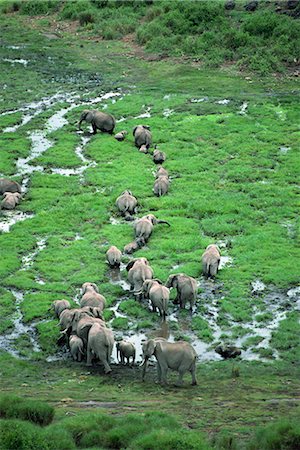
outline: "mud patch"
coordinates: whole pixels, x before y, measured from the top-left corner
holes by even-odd
[[[17,223],[34,217],[34,214],[30,213],[27,213],[19,211],[13,211],[4,211],[0,217],[0,232],[5,233],[11,232],[10,231],[11,227]]]

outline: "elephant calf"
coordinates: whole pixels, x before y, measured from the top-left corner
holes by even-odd
[[[116,343],[118,361],[122,364],[126,363],[125,362],[125,357],[127,361],[128,366],[130,362],[130,358],[132,358],[131,365],[134,365],[135,360],[136,352],[135,346],[130,342],[125,340]]]
[[[180,308],[185,308],[186,301],[190,301],[190,310],[192,311],[194,305],[196,301],[197,283],[195,279],[187,275],[180,273],[181,274],[170,275],[165,285],[169,288],[173,287],[177,289],[177,294],[176,298],[175,303],[179,303]]]
[[[158,150],[154,150],[153,155],[153,162],[156,164],[162,164],[166,159],[166,154],[163,152]]]
[[[169,297],[170,293],[168,288],[162,285],[162,283],[158,280],[149,280],[145,280],[143,284],[143,293],[150,299],[154,313],[158,308],[160,316],[164,320],[168,313],[168,305]]]
[[[124,253],[129,254],[131,254],[136,251],[143,247],[145,244],[145,240],[142,238],[138,238],[131,242],[125,246],[124,247]]]
[[[128,133],[127,131],[123,130],[122,131],[117,133],[114,137],[115,139],[119,141],[123,141]]]
[[[165,176],[160,176],[155,180],[153,190],[154,194],[159,197],[164,195],[167,194],[169,187],[169,178]]]
[[[168,171],[161,166],[161,167],[158,168],[156,172],[155,177],[158,178],[162,176],[168,177]]]
[[[202,268],[203,274],[207,277],[215,277],[218,271],[219,266],[221,257],[220,255],[220,251],[217,245],[213,244],[209,244],[211,245],[208,245],[205,251],[202,255]]]
[[[113,268],[114,267],[119,267],[121,263],[121,259],[122,255],[121,251],[116,247],[112,245],[106,253],[106,256],[109,266]]]
[[[108,132],[106,133],[112,134],[115,127],[115,118],[110,114],[102,112],[95,110],[84,110],[81,115],[78,125],[81,131],[81,123],[84,121],[91,124],[93,129],[93,133],[96,134],[98,129],[103,132]]]
[[[142,364],[143,368],[142,380],[144,381],[148,360],[153,354],[157,361],[157,365],[158,383],[167,384],[167,373],[168,369],[174,370],[178,372],[178,378],[177,385],[180,386],[183,382],[183,376],[185,372],[190,372],[192,376],[192,385],[197,385],[196,374],[196,363],[197,355],[195,349],[188,343],[184,341],[179,341],[174,343],[168,342],[162,338],[158,338],[154,339],[151,339],[143,343],[142,350],[143,348],[143,357],[144,359]]]
[[[71,354],[75,362],[76,361],[81,362],[82,358],[84,354],[84,346],[83,342],[81,338],[74,334],[70,336],[69,341],[69,345]]]
[[[135,146],[140,149],[142,147],[140,146],[144,146],[148,149],[149,149],[152,143],[152,137],[150,129],[150,127],[146,125],[137,125],[133,130],[133,134],[135,141]]]
[[[17,192],[11,193],[13,192],[4,192],[3,197],[3,199],[1,203],[1,208],[4,209],[11,210],[15,208],[20,201],[21,199],[21,194]]]

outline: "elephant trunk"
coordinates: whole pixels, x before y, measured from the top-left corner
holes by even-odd
[[[81,119],[78,123],[78,129],[81,130],[81,124],[83,120]]]
[[[145,379],[146,370],[148,366],[148,358],[145,357],[143,361],[140,366],[143,367],[142,376],[142,381],[146,380]]]
[[[162,220],[157,220],[157,224],[166,224],[170,227],[171,226],[169,222]]]

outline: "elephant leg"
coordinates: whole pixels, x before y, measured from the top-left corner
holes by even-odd
[[[97,132],[97,128],[95,124],[93,123],[92,122],[93,134],[96,134]]]
[[[161,367],[158,361],[157,362],[157,370],[158,382],[161,383]]]
[[[160,374],[161,376],[159,382],[162,384],[167,384],[167,379],[168,365],[163,362],[162,361],[159,365],[160,369]]]
[[[182,386],[183,382],[183,376],[185,372],[184,370],[179,370],[178,373],[178,379],[176,383],[176,386]]]
[[[190,371],[192,376],[192,385],[197,385],[196,372],[196,366],[194,363]]]
[[[86,365],[88,366],[92,366],[92,351],[90,347],[88,345],[87,352],[87,360]]]

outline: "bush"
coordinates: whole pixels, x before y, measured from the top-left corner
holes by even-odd
[[[14,396],[4,395],[0,397],[0,417],[5,418],[15,418],[30,421],[40,425],[47,425],[52,422],[54,415],[54,408],[46,403],[41,401],[24,399]]]
[[[33,15],[46,14],[50,12],[52,12],[56,10],[60,4],[60,0],[42,0],[44,1],[36,0],[23,0],[21,3],[20,11],[22,14]]]
[[[285,420],[281,422],[274,423],[264,428],[260,428],[257,432],[255,437],[253,441],[248,445],[247,450],[292,450],[298,450],[300,447],[300,432],[299,423],[293,422],[289,422]]]
[[[18,420],[0,420],[0,434],[1,450],[10,450],[14,449],[23,450],[42,450],[47,448],[46,443],[43,438],[42,434],[42,430],[32,424],[28,423]]]
[[[137,438],[131,444],[127,449],[144,450],[162,450],[160,449],[169,450],[180,450],[184,449],[195,450],[210,450],[212,449],[204,440],[200,433],[191,431],[179,430],[181,431],[159,429],[159,430],[150,432],[150,433]]]
[[[86,24],[95,22],[94,14],[92,10],[88,11],[80,12],[78,15],[78,19],[81,26],[86,25]]]

